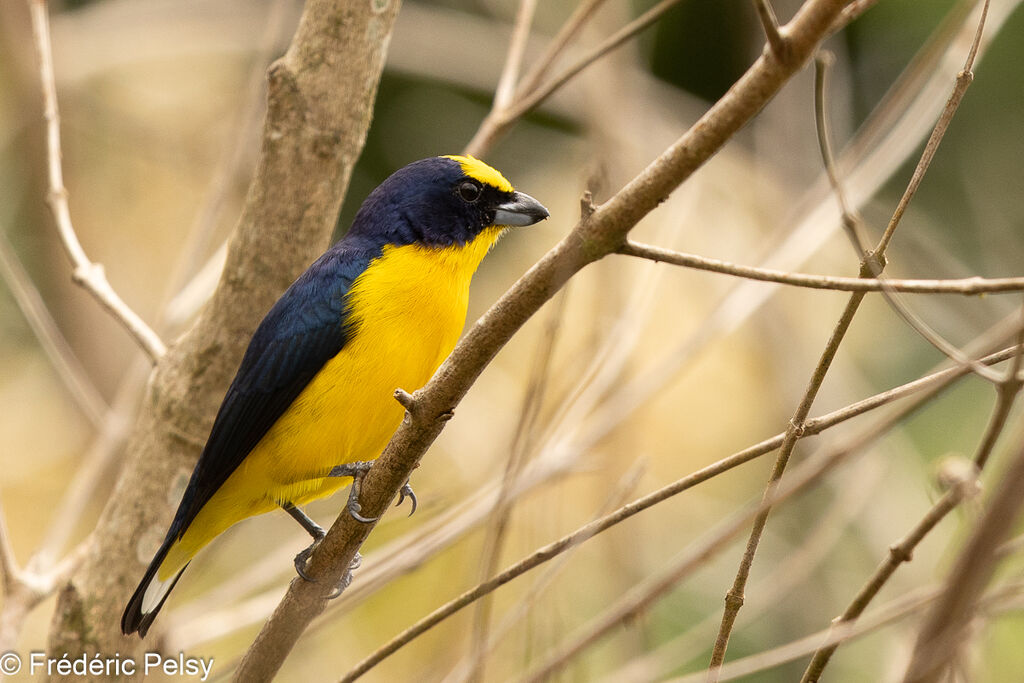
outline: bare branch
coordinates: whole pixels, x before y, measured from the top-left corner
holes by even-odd
[[[47,4],[45,0],[29,0],[34,40],[38,57],[47,133],[47,150],[49,190],[47,202],[55,220],[60,238],[73,267],[72,279],[92,294],[113,317],[124,326],[154,363],[166,352],[166,347],[159,337],[118,295],[107,280],[102,266],[89,260],[78,239],[71,220],[66,191],[63,180],[61,158],[60,124],[54,76]]]
[[[861,265],[860,275],[865,278],[872,276],[878,277],[885,265],[885,251],[899,221],[916,191],[972,78],[970,69],[976,56],[984,25],[988,0],[986,0],[964,69],[958,76],[951,95],[943,112],[939,119],[915,169],[914,175],[895,210],[887,228],[873,251],[865,255]],[[842,340],[864,296],[862,292],[852,294],[821,356],[802,399],[794,414],[765,491],[766,495],[783,475],[807,415]],[[709,665],[709,681],[717,680],[717,672],[722,666],[731,633],[744,598],[744,589],[770,510],[766,508],[756,518],[742,559],[732,586],[726,596],[722,622]],[[977,369],[986,376],[986,369],[978,365]]]
[[[904,680],[908,683],[939,681],[962,648],[964,635],[977,608],[981,594],[996,568],[999,547],[1008,537],[1024,506],[1024,497],[1020,494],[1024,483],[1024,449],[1016,456],[998,481],[992,498],[975,524],[970,537],[961,550],[941,594],[929,610],[920,629]]]
[[[944,294],[977,295],[985,293],[1012,293],[1024,290],[1024,277],[987,279],[978,277],[952,279],[880,279],[817,275],[798,273],[741,265],[729,262],[667,249],[629,240],[618,249],[618,253],[700,270],[730,275],[748,279],[814,289],[853,292],[881,292],[889,289],[895,292],[926,294]]]
[[[747,448],[627,504],[607,515],[586,525],[539,549],[486,582],[482,583],[423,618],[384,645],[346,674],[345,680],[354,680],[420,635],[469,604],[515,578],[635,515],[738,466],[771,452],[781,445],[786,435],[782,433]],[[968,374],[967,368],[955,367],[940,371],[819,417],[807,420],[802,438],[816,435],[835,425],[920,391],[926,392],[885,420],[884,424],[895,424],[954,381]],[[1002,362],[1016,355],[1021,347],[1015,346],[980,359],[984,363]]]
[[[466,154],[480,156],[508,131],[515,122],[532,110],[590,65],[622,45],[655,22],[666,12],[681,0],[663,0],[605,40],[547,82],[527,92],[520,93],[520,97],[511,102],[508,107],[494,110],[487,116],[465,149]]]
[[[0,272],[44,351],[57,373],[84,414],[95,425],[100,425],[107,410],[106,403],[51,316],[44,301],[30,278],[5,234],[0,233]]]
[[[910,202],[916,193],[923,179],[957,109],[973,79],[973,65],[979,49],[989,5],[989,0],[984,0],[978,26],[962,71],[958,74],[954,88],[937,123],[934,128],[911,178],[876,248],[876,252],[884,252],[892,238],[893,234]]]
[[[830,53],[819,51],[816,62],[815,98],[816,128],[822,158],[830,184],[840,207],[842,223],[856,251],[858,258],[864,258],[867,253],[862,241],[863,219],[852,208],[848,201],[832,154],[825,100],[825,79],[832,57]],[[990,382],[997,383],[1001,380],[998,375],[973,361],[931,327],[909,307],[889,284],[889,280],[879,277],[880,289],[886,301],[901,318],[923,338],[954,361],[970,366],[975,373]],[[975,33],[973,47],[966,61],[973,61],[976,48],[980,41],[984,18],[984,13]],[[918,166],[924,162],[923,157]],[[884,265],[884,257],[880,261]]]
[[[328,0],[307,0],[289,50],[268,69],[267,112],[259,158],[242,213],[230,240],[223,278],[194,325],[158,363],[126,448],[127,456],[80,568],[60,592],[49,643],[50,652],[80,653],[87,649],[136,656],[146,647],[138,638],[125,639],[114,616],[123,608],[130,587],[138,580],[150,558],[144,541],[165,532],[175,504],[167,496],[167,484],[186,476],[194,464],[217,407],[259,318],[303,269],[328,245],[356,158],[362,150],[391,31],[400,3],[339,3]],[[326,54],[345,54],[345,60],[322,58]]]
[[[379,516],[391,502],[427,448],[444,428],[445,420],[491,359],[516,331],[579,270],[621,246],[629,230],[719,149],[743,125],[750,120],[808,58],[845,4],[840,0],[808,0],[787,27],[794,57],[784,63],[761,56],[740,80],[681,138],[542,258],[470,329],[425,387],[414,393],[423,413],[404,421],[364,481],[361,500],[366,515]],[[342,513],[311,557],[307,572],[316,582],[295,581],[245,656],[236,674],[242,680],[265,680],[273,676],[309,622],[323,610],[326,602],[325,587],[335,585],[374,526],[360,523]]]
[[[513,99],[527,41],[529,37],[531,24],[536,7],[536,0],[520,0],[506,59],[495,93],[492,109],[503,109]]]
[[[829,69],[834,61],[832,53],[825,50],[819,50],[815,59],[815,85],[814,92],[816,131],[820,151],[828,179],[839,205],[842,224],[859,258],[863,258],[867,249],[862,237],[863,221],[847,200],[846,195],[840,182],[832,150],[829,119],[826,113],[826,79]]]
[[[579,33],[582,28],[606,0],[581,0],[572,13],[559,30],[543,54],[527,72],[517,88],[517,95],[522,96],[535,90],[549,71],[553,63],[562,53],[568,45]]]

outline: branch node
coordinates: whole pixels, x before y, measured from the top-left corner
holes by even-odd
[[[891,556],[896,563],[909,563],[913,558],[913,553],[911,549],[906,548],[902,545],[898,544],[894,544],[889,547],[889,551]]]
[[[727,609],[737,611],[744,605],[745,599],[743,594],[735,592],[734,590],[730,590],[725,596],[725,602]]]
[[[416,400],[414,396],[401,388],[397,388],[394,392],[394,398],[411,414],[415,412],[416,404]]]
[[[593,193],[588,189],[583,192],[580,200],[581,222],[587,220],[592,216],[596,209],[593,200]]]
[[[786,62],[791,54],[788,38],[784,35],[785,29],[780,27],[773,7],[770,0],[754,0],[755,7],[767,40],[767,50],[780,62]]]
[[[978,478],[980,473],[977,465],[973,460],[955,455],[951,455],[942,459],[939,464],[936,478],[939,488],[945,491],[953,491],[958,500],[965,500],[973,497],[982,489]]]
[[[887,260],[883,252],[870,250],[865,252],[861,264],[860,273],[861,277],[877,279],[884,270],[887,264]]]

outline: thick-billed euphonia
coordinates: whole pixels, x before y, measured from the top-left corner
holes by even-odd
[[[509,226],[529,226],[550,215],[533,197],[517,191],[499,172],[473,157],[447,156],[416,161],[394,173],[366,198],[346,235],[310,266],[278,300],[256,329],[219,411],[168,532],[122,615],[122,632],[144,636],[182,572],[201,547],[242,519],[283,507],[318,541],[324,532],[297,507],[334,492],[365,471],[364,463],[378,456],[401,421],[404,411],[393,396],[396,389],[414,390],[424,385],[454,346],[465,323],[470,279],[485,255]],[[295,558],[300,575],[312,546]],[[350,496],[350,511],[358,517],[356,498]]]

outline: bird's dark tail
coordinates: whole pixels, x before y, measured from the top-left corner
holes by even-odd
[[[173,575],[164,580],[158,578],[157,573],[167,554],[177,540],[175,533],[169,533],[167,538],[153,559],[139,585],[128,602],[121,620],[121,629],[126,636],[137,631],[141,637],[145,637],[147,631],[183,572],[188,565],[187,563]]]

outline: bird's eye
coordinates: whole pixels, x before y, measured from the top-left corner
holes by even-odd
[[[476,202],[480,197],[481,193],[481,189],[477,184],[467,181],[460,184],[457,189],[459,195],[462,200],[468,203]]]

